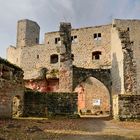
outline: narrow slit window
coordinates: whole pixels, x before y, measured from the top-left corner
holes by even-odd
[[[37,55],[37,59],[39,59],[39,55]]]
[[[37,37],[36,39],[36,43],[39,43],[39,39]]]
[[[97,37],[97,34],[94,34],[94,39],[98,38]]]
[[[71,58],[73,62],[74,60],[74,54],[71,54]]]

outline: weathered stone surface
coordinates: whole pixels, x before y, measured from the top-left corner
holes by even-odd
[[[116,113],[115,115],[117,116],[115,117],[121,120],[137,119],[140,119],[140,95],[118,95],[117,100],[117,105],[116,103],[117,108]]]
[[[41,79],[45,79],[46,77],[47,69],[45,68],[39,68],[35,70],[25,71],[24,75],[24,79],[27,80],[36,79],[40,80]]]
[[[61,23],[60,26],[60,38],[61,42],[60,53],[60,60],[59,64],[60,62],[59,75],[59,91],[62,92],[72,92],[73,90],[73,69],[72,65],[71,50],[71,24],[69,23]]]
[[[25,105],[24,111],[24,115],[27,116],[33,116],[44,117],[48,117],[50,116],[59,114],[60,115],[68,115],[72,114],[77,113],[77,93],[67,93],[55,92],[43,93],[30,91],[26,91],[25,94],[24,106]]]
[[[134,93],[136,94],[137,91],[136,90],[137,86],[136,88],[137,83],[135,82],[137,82],[136,79],[136,63],[134,59],[133,44],[130,40],[129,31],[127,30],[128,31],[124,31],[120,30],[119,32],[119,36],[121,40],[123,53],[124,57],[124,63],[123,61],[124,65],[123,63],[124,67],[124,85],[125,93],[129,94],[131,93],[135,94]]]
[[[82,28],[78,29],[72,29],[71,32],[71,36],[77,36],[77,38],[73,41],[72,41],[71,47],[73,56],[74,54],[74,59],[73,64],[78,67],[93,68],[106,68],[111,67],[111,60],[110,56],[111,42],[110,37],[111,39],[111,24],[109,25],[99,26]],[[19,39],[18,38],[19,46],[21,47],[16,47],[10,46],[7,50],[7,57],[9,61],[19,66],[24,70],[25,74],[24,76],[26,77],[26,71],[35,70],[44,67],[51,71],[53,69],[59,69],[59,63],[56,63],[52,64],[50,60],[50,56],[53,54],[58,54],[60,58],[59,52],[60,53],[58,50],[60,49],[61,44],[60,42],[56,44],[55,43],[55,38],[60,38],[60,36],[59,32],[52,32],[50,33],[46,33],[45,35],[45,39],[44,44],[42,44],[28,45],[27,42],[25,47],[22,42],[22,36],[21,38],[17,36]],[[25,21],[29,23],[27,24],[31,24],[28,28],[29,29],[23,31],[21,35],[21,37],[23,33],[25,37],[26,36],[27,32],[31,30],[29,27],[32,27],[32,26],[32,22],[29,22],[27,20],[22,20],[18,23],[25,26],[26,25]],[[101,53],[100,60],[92,60],[92,52],[96,52],[94,51],[101,51]],[[93,33],[101,33],[101,40],[94,40]],[[22,30],[23,26],[18,26],[18,30]],[[34,36],[36,36],[36,30],[34,35],[32,39],[28,38],[31,40],[34,40]],[[29,33],[30,37],[32,37],[32,33]],[[38,30],[38,26],[36,29]]]
[[[139,40],[140,32],[140,20],[124,20],[114,19],[111,25],[106,25],[94,27],[86,28],[75,29],[71,30],[70,24],[64,24],[63,22],[59,32],[53,32],[45,34],[45,43],[41,44],[35,43],[35,38],[38,37],[39,28],[37,24],[31,21],[26,20],[20,21],[18,29],[19,34],[21,31],[21,36],[18,36],[18,44],[16,47],[12,47],[8,48],[8,59],[22,68],[25,72],[39,69],[43,67],[49,69],[45,76],[48,79],[55,78],[59,79],[59,91],[73,91],[78,85],[89,77],[93,77],[97,79],[104,84],[110,93],[110,102],[112,102],[112,98],[114,95],[125,94],[140,95],[140,49],[139,45],[140,39]],[[39,91],[48,91],[48,81],[40,78],[39,74],[35,74],[38,76],[33,76],[36,80],[36,78],[40,79],[38,83],[34,80],[33,82],[27,81],[37,90],[39,86]],[[73,60],[73,64],[77,67],[81,67],[81,69],[86,69],[86,73],[79,70],[79,72],[73,72],[72,65],[72,58]],[[117,112],[121,107],[117,105],[119,105],[119,98],[115,99],[116,100],[116,104],[113,103],[113,111]],[[5,67],[5,71],[3,75],[6,78],[11,77],[12,73],[9,73]],[[108,74],[107,70],[111,68],[111,74]],[[54,69],[59,71],[59,73],[54,73]],[[92,89],[93,83],[90,85],[89,89]],[[82,93],[82,89],[79,87],[80,92]],[[33,30],[36,34],[31,34]],[[85,105],[82,101],[81,106]],[[24,27],[28,27],[27,31]],[[23,39],[25,37],[27,41]],[[100,90],[99,87],[97,92]],[[52,57],[54,59],[52,62]],[[4,85],[2,83],[1,87]],[[107,73],[105,74],[105,70]],[[111,77],[107,75],[111,75]]]
[[[39,43],[39,37],[40,29],[39,25],[35,22],[27,19],[22,20],[18,21],[17,36],[17,47],[22,47],[31,46],[35,45]]]
[[[35,91],[44,92],[57,92],[59,89],[59,80],[57,79],[42,79],[40,80],[26,80],[25,83],[25,87],[31,89]]]
[[[139,94],[140,92],[140,63],[139,65],[140,56],[139,52],[140,52],[139,42],[140,28],[140,20],[121,20],[117,19],[113,21],[113,25],[115,25],[112,29],[112,36],[111,40],[112,40],[111,44],[112,62],[112,93],[115,94],[126,94],[124,93],[131,94]]]
[[[13,65],[7,61],[1,58],[0,59],[0,118],[11,118],[14,114],[14,116],[18,116],[22,115],[23,107],[23,97],[24,93],[23,82],[23,72],[20,68]],[[15,100],[12,100],[16,98],[20,99],[18,101],[20,102],[16,102]]]

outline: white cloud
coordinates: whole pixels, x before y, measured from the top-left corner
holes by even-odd
[[[17,20],[26,18],[34,20],[40,24],[41,30],[42,33],[49,31],[58,30],[59,26],[59,22],[64,21],[66,21],[71,22],[73,27],[90,26],[101,24],[105,24],[111,22],[112,17],[113,18],[140,18],[140,0],[0,0],[0,41],[1,39],[0,46],[0,56],[5,57],[6,52],[6,48],[11,44],[15,44],[16,38],[16,26]],[[43,37],[43,34],[41,36],[41,41]]]

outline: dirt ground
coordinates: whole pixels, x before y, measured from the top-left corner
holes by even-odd
[[[5,120],[0,120],[0,140],[140,140],[140,122],[121,122],[113,120],[105,119],[92,118],[84,119],[86,118],[78,119],[68,119],[64,118],[46,119],[27,119],[21,118],[23,119]]]

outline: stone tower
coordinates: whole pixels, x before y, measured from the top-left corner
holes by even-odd
[[[27,19],[22,20],[18,21],[17,30],[17,47],[22,47],[31,46],[35,45],[39,43],[39,37],[40,29],[39,25],[35,22]]]
[[[59,77],[59,86],[60,92],[72,92],[73,88],[73,70],[72,66],[71,49],[71,24],[69,23],[60,23],[60,38],[61,42],[60,51],[60,60]]]

